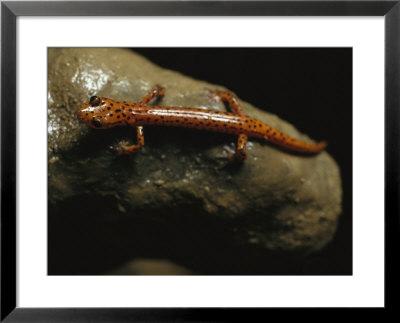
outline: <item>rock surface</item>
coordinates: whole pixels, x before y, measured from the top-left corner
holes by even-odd
[[[242,165],[230,164],[222,157],[227,150],[234,148],[236,138],[226,135],[179,128],[149,127],[144,128],[145,148],[131,156],[117,156],[108,148],[121,139],[135,140],[135,130],[120,127],[107,130],[95,130],[78,123],[74,111],[93,94],[119,100],[138,101],[158,83],[166,88],[166,94],[159,105],[202,107],[225,110],[224,104],[212,102],[207,98],[205,89],[225,88],[193,79],[172,71],[163,69],[131,51],[122,49],[60,48],[48,51],[48,176],[50,265],[60,263],[60,252],[77,252],[80,256],[68,261],[78,261],[68,267],[72,273],[97,273],[81,263],[95,250],[110,261],[109,265],[96,261],[99,273],[137,257],[146,257],[170,259],[201,273],[267,273],[274,263],[298,258],[321,249],[333,238],[341,210],[342,193],[339,167],[328,153],[323,152],[315,156],[302,156],[285,152],[267,143],[250,140],[247,146],[248,158]],[[247,114],[300,139],[311,140],[285,121],[241,101],[242,106]],[[54,269],[55,274],[63,271]]]

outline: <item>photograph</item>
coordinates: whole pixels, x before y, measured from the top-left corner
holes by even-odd
[[[380,315],[394,308],[390,293],[397,285],[392,272],[399,232],[399,101],[400,3],[396,1],[187,1],[6,1],[1,2],[1,117],[2,157],[0,322],[12,322],[154,322],[249,322],[268,312],[329,309],[375,309]]]
[[[48,233],[48,275],[352,275],[352,236],[353,48],[347,47],[139,47],[132,48],[49,47],[47,51]]]

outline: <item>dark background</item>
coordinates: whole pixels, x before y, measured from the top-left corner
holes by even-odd
[[[231,268],[219,254],[225,251],[217,227],[213,230],[223,250],[215,250],[210,234],[205,242],[203,236],[191,236],[189,232],[186,238],[202,241],[196,248],[191,244],[191,255],[182,259],[179,249],[186,236],[171,236],[170,231],[162,225],[157,226],[138,215],[127,224],[119,218],[119,212],[116,208],[116,201],[111,198],[94,199],[90,196],[77,196],[56,205],[49,205],[48,240],[48,275],[103,275],[132,259],[139,258],[167,259],[203,274],[228,274],[263,275],[267,274],[290,275],[352,275],[352,48],[346,48],[149,48],[133,49],[162,67],[178,71],[193,78],[224,86],[235,93],[239,98],[286,120],[316,141],[323,140],[328,142],[327,150],[340,165],[343,187],[343,211],[334,240],[322,250],[304,259],[290,260],[269,258],[267,263],[257,261],[258,256],[250,253],[247,249],[234,254],[232,259],[241,258],[239,267]],[[117,241],[107,239],[110,226],[120,234]],[[198,257],[208,260],[209,264],[199,263]],[[177,212],[191,213],[190,209],[177,210]],[[157,239],[158,243],[147,243],[152,238]],[[166,210],[158,210],[161,215]],[[205,232],[205,227],[198,232]],[[109,219],[120,219],[113,222]]]
[[[235,93],[239,98],[278,116],[294,125],[298,129],[315,140],[323,140],[328,142],[327,150],[337,162],[341,170],[343,189],[343,210],[335,239],[323,250],[304,261],[301,268],[297,268],[297,273],[312,274],[352,274],[352,48],[135,48],[134,51],[141,54],[162,67],[178,71],[191,77],[224,86]]]

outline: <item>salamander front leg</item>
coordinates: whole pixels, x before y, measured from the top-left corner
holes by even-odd
[[[137,128],[136,126],[137,136],[137,143],[133,145],[128,145],[128,142],[124,141],[119,142],[114,149],[119,155],[124,155],[122,154],[128,155],[137,151],[141,149],[144,145],[144,139],[143,128],[142,126],[138,126]]]
[[[144,97],[140,102],[141,104],[146,105],[154,98],[161,98],[164,96],[165,92],[165,88],[161,87],[162,86],[157,85],[155,89]]]

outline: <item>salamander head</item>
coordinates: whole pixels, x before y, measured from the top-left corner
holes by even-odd
[[[120,111],[120,102],[115,101],[111,99],[96,96],[92,96],[88,102],[80,106],[76,112],[77,117],[80,122],[85,124],[93,128],[100,129],[105,129],[123,124],[123,116],[115,111]]]

